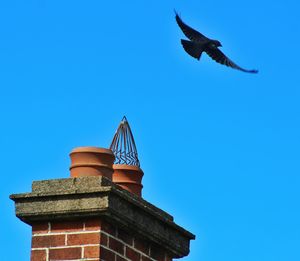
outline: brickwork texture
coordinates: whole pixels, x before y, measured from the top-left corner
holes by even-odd
[[[100,218],[95,218],[82,221],[68,221],[46,222],[36,223],[32,225],[32,238],[31,261],[62,261],[66,260],[77,261],[149,261],[171,261],[172,259],[168,253],[161,247],[153,244],[119,227],[117,227]]]

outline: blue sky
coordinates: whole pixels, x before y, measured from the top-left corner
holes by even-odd
[[[2,186],[0,194],[2,215],[1,248],[1,260],[28,261],[30,253],[30,227],[15,218],[13,202],[8,199],[9,194],[31,191],[31,181],[69,177],[69,152],[76,146],[93,146],[108,147],[120,120],[126,114],[135,138],[142,168],[145,172],[143,197],[173,215],[178,223],[198,236],[191,244],[191,254],[183,260],[227,261],[300,261],[299,159],[300,155],[299,90],[300,55],[298,45],[300,39],[299,2],[295,0],[277,1],[240,1],[236,0],[220,1],[168,1],[99,1],[15,0],[0,2],[0,104],[1,126],[0,131]],[[242,67],[260,69],[259,75],[251,75],[221,66],[203,54],[200,63],[188,56],[180,46],[180,39],[184,37],[175,22],[173,8],[180,13],[183,20],[209,37],[222,41],[222,51]]]

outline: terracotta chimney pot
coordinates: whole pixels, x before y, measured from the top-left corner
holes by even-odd
[[[141,197],[141,192],[143,187],[142,183],[143,171],[138,166],[132,165],[118,164],[114,164],[113,167],[114,171],[113,176],[113,181],[124,189]]]
[[[111,180],[113,171],[113,164],[115,157],[113,153],[110,149],[94,147],[77,147],[71,151],[70,155],[71,161],[70,171],[71,173],[71,177],[94,176],[105,176]]]

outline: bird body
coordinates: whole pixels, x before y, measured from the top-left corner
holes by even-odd
[[[200,60],[201,56],[203,52],[207,53],[212,59],[219,63],[244,72],[253,73],[257,73],[257,70],[247,70],[242,68],[236,64],[227,57],[223,53],[218,47],[222,47],[222,44],[218,40],[214,40],[210,39],[194,29],[189,26],[183,22],[175,10],[176,17],[176,21],[178,25],[184,34],[189,40],[181,39],[181,43],[185,51],[191,56],[199,60]]]

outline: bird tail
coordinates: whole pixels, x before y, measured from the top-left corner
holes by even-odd
[[[203,51],[203,49],[202,45],[196,43],[191,41],[181,39],[181,43],[184,49],[188,54],[197,59],[200,60],[201,55]]]

